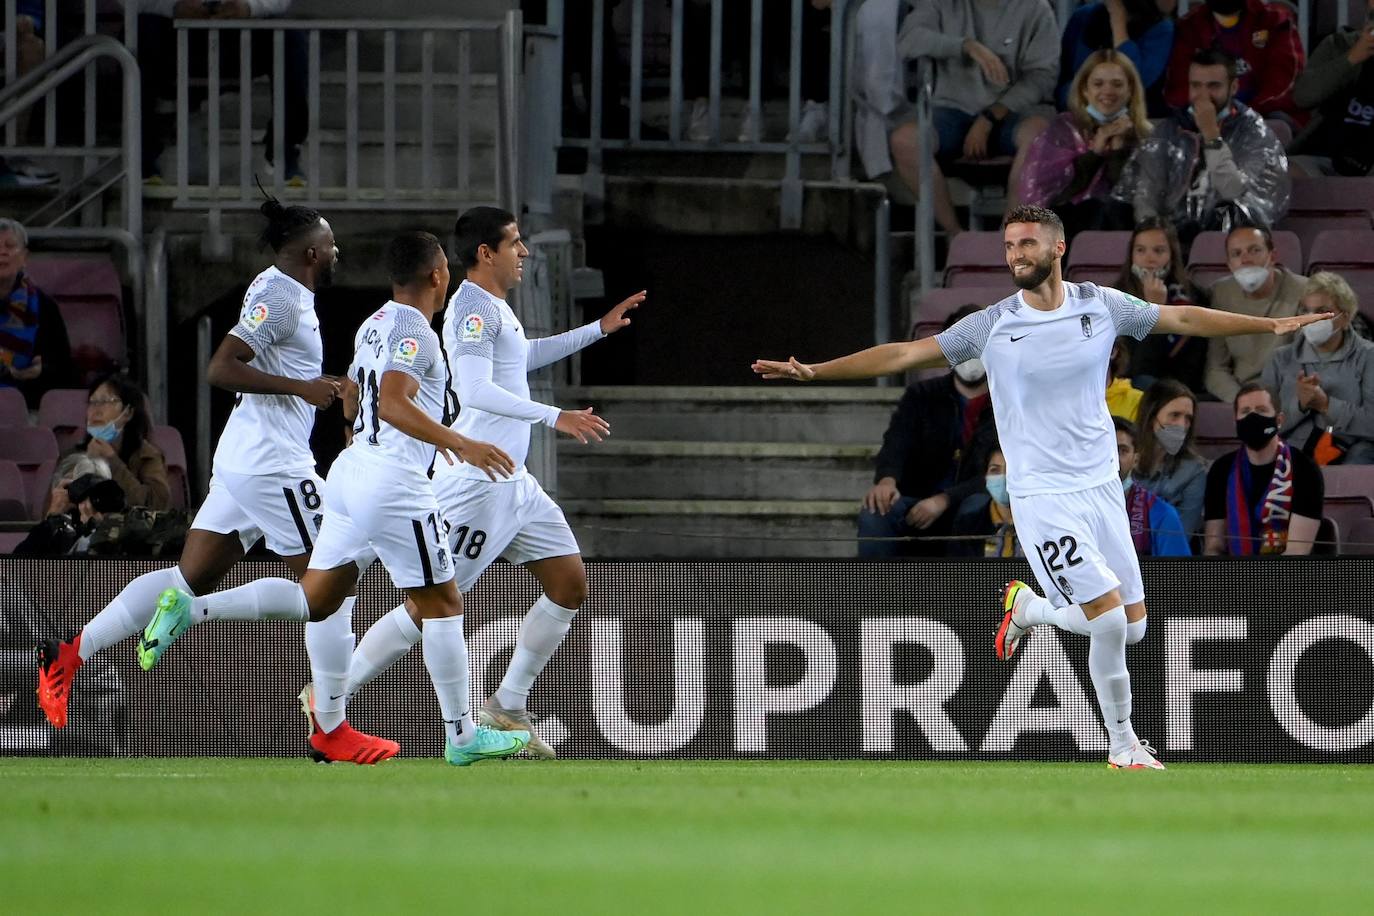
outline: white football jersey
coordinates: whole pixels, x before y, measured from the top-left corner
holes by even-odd
[[[951,366],[979,356],[985,364],[1000,443],[1007,463],[1008,492],[1016,496],[1083,491],[1118,478],[1119,467],[1114,425],[1106,405],[1105,392],[1111,349],[1118,334],[1143,339],[1158,323],[1160,308],[1117,290],[1088,283],[1064,283],[1065,300],[1056,311],[1039,311],[1026,304],[1021,292],[966,317],[935,338]]]
[[[436,452],[433,445],[401,432],[379,418],[381,377],[388,371],[404,372],[420,384],[414,400],[425,413],[436,421],[442,421],[446,371],[438,338],[421,311],[411,306],[390,301],[362,323],[354,338],[355,354],[348,374],[359,389],[359,408],[349,452],[386,460],[412,470],[427,472]]]
[[[469,438],[494,444],[506,452],[517,466],[511,480],[523,476],[530,443],[530,424],[542,422],[553,427],[561,409],[531,400],[527,373],[573,353],[604,336],[596,322],[553,337],[528,340],[518,318],[508,304],[466,279],[451,298],[443,326],[443,340],[459,412],[451,427]],[[449,467],[445,462],[436,462],[435,474],[453,474],[472,479],[489,480],[483,472],[464,463]]]
[[[238,323],[228,332],[247,343],[255,354],[249,365],[267,374],[306,381],[321,376],[323,351],[313,292],[274,267],[269,267],[256,277],[246,291]],[[309,443],[316,412],[310,403],[294,395],[240,394],[217,444],[213,462],[214,470],[251,475],[268,474],[312,468],[316,465]]]

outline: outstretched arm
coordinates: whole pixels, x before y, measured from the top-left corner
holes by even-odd
[[[829,381],[866,379],[915,369],[948,367],[949,363],[934,336],[917,340],[884,344],[826,362],[811,364],[800,363],[794,357],[786,361],[756,360],[751,368],[765,379],[789,379],[799,381]]]
[[[631,320],[625,314],[636,308],[645,300],[647,293],[641,290],[616,305],[599,320],[564,333],[545,338],[532,339],[528,341],[527,370],[531,372],[562,359],[631,324]]]
[[[1293,332],[1308,324],[1328,318],[1335,318],[1334,313],[1307,314],[1278,318],[1251,316],[1197,306],[1177,306],[1161,305],[1159,319],[1152,331],[1157,334],[1167,333],[1203,337],[1224,337],[1240,335],[1270,333],[1282,336]]]

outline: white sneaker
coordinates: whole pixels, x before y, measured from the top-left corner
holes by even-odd
[[[759,110],[749,105],[745,110],[737,140],[741,143],[747,143],[758,142],[761,138],[761,120]]]
[[[704,98],[699,98],[694,101],[690,115],[687,133],[687,139],[692,142],[706,142],[710,141],[709,102]]]
[[[1155,751],[1148,743],[1142,740],[1138,740],[1129,750],[1109,756],[1108,765],[1109,769],[1150,769],[1165,770],[1165,766],[1154,756]]]
[[[828,107],[826,103],[807,100],[804,105],[796,133],[796,141],[800,143],[814,143],[820,141],[828,128]]]
[[[1008,660],[1015,652],[1021,639],[1029,629],[1021,612],[1024,602],[1034,594],[1030,587],[1020,580],[1012,580],[1006,584],[1002,597],[1004,617],[995,637],[995,655],[1002,660]]]

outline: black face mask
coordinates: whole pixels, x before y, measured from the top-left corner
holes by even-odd
[[[1237,436],[1244,445],[1253,450],[1259,451],[1269,444],[1275,437],[1278,431],[1277,416],[1267,416],[1257,413],[1250,413],[1236,421]]]

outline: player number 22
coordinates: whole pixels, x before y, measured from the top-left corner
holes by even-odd
[[[1057,543],[1053,540],[1048,540],[1041,546],[1042,553],[1048,555],[1046,561],[1051,571],[1059,571],[1063,569],[1066,563],[1069,567],[1077,565],[1083,561],[1081,557],[1077,556],[1078,545],[1074,537],[1065,535]],[[1063,551],[1064,563],[1059,563],[1061,547]]]

